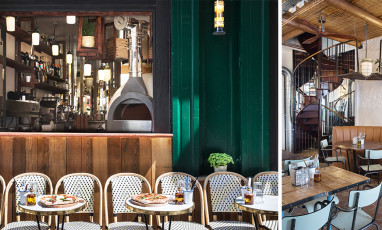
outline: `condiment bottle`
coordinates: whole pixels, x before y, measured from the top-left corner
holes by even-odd
[[[182,191],[180,186],[179,186],[175,195],[175,200],[176,204],[183,204],[184,202],[184,195],[183,191]]]
[[[36,194],[34,193],[32,188],[31,187],[30,192],[27,196],[27,204],[30,205],[36,205]]]
[[[252,189],[248,187],[246,193],[244,195],[244,201],[246,205],[253,205],[254,203],[254,195],[251,190]]]
[[[318,167],[317,166],[314,176],[314,182],[317,183],[321,181],[321,174]]]

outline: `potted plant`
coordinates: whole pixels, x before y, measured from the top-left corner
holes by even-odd
[[[211,153],[208,159],[208,163],[209,162],[211,167],[214,167],[214,171],[217,172],[222,172],[227,171],[227,164],[230,163],[234,164],[233,160],[231,156],[225,153]]]
[[[84,47],[93,48],[95,45],[95,37],[94,37],[96,26],[95,28],[95,24],[89,23],[84,22],[83,24],[82,31],[82,46]]]

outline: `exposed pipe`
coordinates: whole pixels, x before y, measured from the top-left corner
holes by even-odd
[[[2,71],[3,89],[3,104],[2,128],[4,129],[8,128],[6,126],[6,73],[6,65],[7,67],[6,58],[6,45],[7,47],[6,40],[6,29],[5,25],[1,24],[0,23],[1,35],[1,39],[3,43],[3,67]]]
[[[295,94],[293,84],[293,75],[291,71],[287,68],[286,67],[282,67],[282,71],[284,88],[284,102],[283,100],[284,106],[284,134],[285,136],[283,141],[285,142],[285,150],[289,152],[294,152],[295,148],[294,147],[294,126],[295,98]]]

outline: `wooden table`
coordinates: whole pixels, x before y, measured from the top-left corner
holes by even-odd
[[[349,170],[355,172],[355,171],[357,168],[356,164],[357,158],[356,153],[357,155],[357,151],[361,151],[363,152],[366,150],[375,150],[382,149],[382,143],[380,142],[366,141],[365,139],[364,145],[353,145],[352,141],[344,141],[338,142],[333,145],[334,148],[337,148],[346,150],[347,156],[348,166]],[[353,167],[352,169],[350,165],[349,151],[352,151],[353,153]]]
[[[321,168],[321,182],[318,183],[310,182],[307,187],[299,187],[293,186],[290,182],[290,176],[282,177],[282,208],[283,210],[291,208],[298,205],[321,197],[330,195],[361,185],[370,181],[369,177],[365,177],[349,171],[333,166]]]

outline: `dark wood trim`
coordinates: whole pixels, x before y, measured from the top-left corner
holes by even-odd
[[[22,11],[0,11],[0,16],[8,16],[8,15],[29,17],[34,16],[65,16],[69,15],[78,16],[121,16],[119,15],[128,16],[151,16],[152,12],[148,11],[142,12],[119,12],[97,11],[85,11],[79,12],[75,11],[55,12],[36,11],[30,12],[26,11],[20,12]]]

